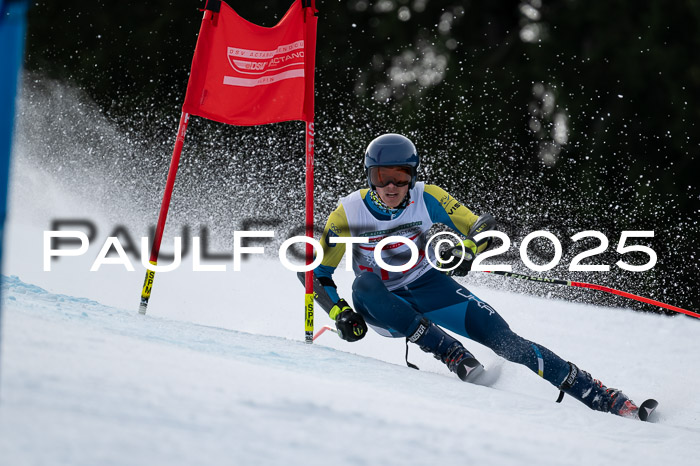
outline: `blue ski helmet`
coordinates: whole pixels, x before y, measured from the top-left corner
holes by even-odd
[[[365,168],[368,184],[373,188],[369,173],[370,167],[379,166],[407,166],[411,168],[412,174],[410,185],[411,190],[415,186],[417,170],[420,160],[415,146],[409,139],[401,135],[392,133],[388,133],[378,137],[371,141],[366,150],[365,157]]]

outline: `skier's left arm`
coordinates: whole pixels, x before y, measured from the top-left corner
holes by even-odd
[[[425,185],[423,197],[431,219],[435,223],[441,223],[445,225],[466,237],[462,242],[465,249],[467,265],[467,271],[476,255],[490,247],[492,237],[481,238],[478,242],[473,237],[482,232],[495,229],[496,223],[494,217],[489,214],[478,216],[443,189],[434,185]],[[462,245],[456,245],[451,251],[462,253]]]

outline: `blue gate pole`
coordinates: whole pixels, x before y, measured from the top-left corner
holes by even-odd
[[[0,0],[0,268],[2,263],[4,228],[7,209],[7,199],[10,165],[10,160],[12,149],[12,138],[14,130],[14,118],[18,79],[23,60],[28,0]],[[0,359],[1,361],[2,337],[2,297],[0,288]]]

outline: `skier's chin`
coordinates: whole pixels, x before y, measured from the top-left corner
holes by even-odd
[[[394,193],[392,194],[386,193],[383,200],[386,205],[391,208],[397,208],[401,201],[400,194],[398,193]]]
[[[393,209],[398,207],[402,202],[406,195],[408,188],[400,188],[392,186],[388,188],[377,188],[379,196],[386,206]]]

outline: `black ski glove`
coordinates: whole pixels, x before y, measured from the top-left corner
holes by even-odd
[[[353,342],[362,339],[367,332],[367,326],[362,316],[352,310],[352,309],[345,300],[340,299],[334,306],[329,313],[330,317],[335,319],[337,332],[340,338],[349,342]]]
[[[456,263],[463,257],[464,257],[462,261],[458,267],[446,273],[451,276],[466,276],[471,269],[474,260],[476,256],[477,247],[471,238],[467,238],[457,245],[441,253],[441,259],[437,266],[441,269],[451,268]],[[452,258],[451,262],[447,263],[450,259]]]

